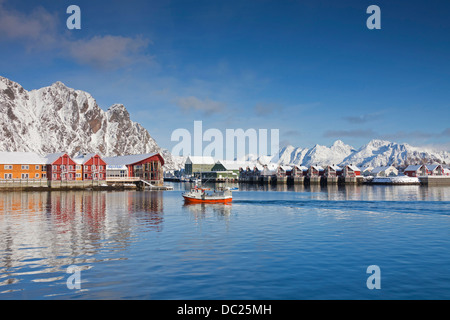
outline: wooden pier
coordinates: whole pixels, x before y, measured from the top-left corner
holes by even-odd
[[[364,177],[360,176],[348,177],[341,177],[333,176],[329,177],[325,176],[300,176],[294,177],[290,176],[284,177],[278,177],[274,175],[272,176],[246,177],[238,180],[239,183],[261,184],[292,185],[331,185],[354,184],[362,184],[364,181]]]
[[[173,190],[173,187],[156,184],[152,184],[151,182],[136,178],[120,177],[122,178],[113,178],[105,180],[58,180],[36,179],[18,179],[0,180],[0,191],[43,191],[66,190],[105,190],[128,189],[133,189],[142,190],[146,189],[155,190]]]
[[[450,176],[426,176],[422,177],[419,177],[420,184],[430,186],[450,186]]]

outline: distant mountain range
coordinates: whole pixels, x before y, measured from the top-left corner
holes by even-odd
[[[305,166],[318,165],[322,166],[331,165],[337,165],[342,166],[348,164],[352,164],[361,167],[373,167],[391,165],[399,167],[404,167],[410,164],[435,163],[445,164],[450,165],[450,153],[445,151],[432,151],[421,148],[411,146],[407,144],[400,144],[393,142],[381,140],[372,140],[367,144],[358,149],[346,144],[340,140],[336,140],[330,147],[319,145],[309,148],[294,147],[290,145],[283,148],[279,151],[278,158],[267,156],[248,155],[238,161],[256,162],[263,164],[276,163],[280,165],[301,165]],[[180,167],[184,166],[185,158],[176,156],[177,162]]]
[[[59,81],[48,87],[30,91],[25,90],[21,85],[6,78],[0,76],[0,151],[11,151],[34,152],[42,155],[57,152],[66,152],[72,156],[81,153],[98,153],[103,156],[111,156],[160,152],[166,161],[166,168],[174,168],[178,167],[168,151],[159,147],[148,131],[139,124],[131,121],[130,115],[124,106],[120,104],[113,105],[106,111],[102,110],[91,95],[86,92],[69,88]]]
[[[278,163],[284,165],[291,164],[295,164],[307,166],[314,165],[329,165],[334,164],[338,165],[353,164],[361,167],[370,166],[374,167],[387,165],[404,166],[411,164],[428,163],[428,162],[446,164],[450,164],[450,154],[445,151],[432,151],[404,144],[381,140],[373,140],[360,148],[356,149],[338,140],[329,147],[317,145],[311,148],[296,148],[292,146],[288,146],[280,150]]]
[[[167,169],[176,169],[184,167],[185,157],[174,156],[167,150],[161,148],[144,127],[130,120],[130,115],[124,106],[120,104],[113,105],[106,111],[102,110],[91,95],[86,92],[69,88],[60,82],[37,90],[27,91],[19,84],[0,76],[0,151],[30,151],[44,154],[64,151],[73,156],[80,153],[97,153],[103,156],[110,156],[159,152],[164,157]],[[281,149],[277,163],[282,165],[295,164],[307,166],[311,165],[352,164],[360,166],[380,166],[393,164],[399,166],[411,164],[432,162],[450,165],[450,153],[443,151],[430,151],[408,145],[380,140],[373,140],[360,148],[356,149],[339,140],[329,147],[319,145],[309,148],[288,146]],[[275,162],[273,158],[248,155],[245,160],[259,160],[260,163]]]

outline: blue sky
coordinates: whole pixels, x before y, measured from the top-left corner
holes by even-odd
[[[331,145],[337,138],[357,148],[374,138],[450,150],[450,1],[386,1],[382,0],[328,1],[236,1],[232,0],[186,1],[114,1],[52,0],[42,1],[0,0],[0,74],[32,90],[60,81],[70,87],[90,92],[104,111],[114,103],[123,103],[131,114],[132,119],[142,124],[162,147],[170,149],[177,143],[170,141],[171,133],[178,128],[193,130],[194,120],[203,120],[203,129],[280,129],[280,145],[290,144],[301,147],[310,147],[316,144]],[[66,8],[74,3],[81,8],[81,30],[68,30]],[[366,8],[373,3],[381,8],[381,30],[368,30]]]

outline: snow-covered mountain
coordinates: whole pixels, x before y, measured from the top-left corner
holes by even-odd
[[[59,152],[66,152],[72,156],[81,153],[98,153],[103,156],[108,156],[160,152],[165,159],[167,168],[176,167],[170,152],[159,147],[155,140],[150,136],[149,132],[138,123],[131,121],[130,115],[124,106],[120,104],[113,105],[106,111],[102,110],[91,95],[86,92],[69,88],[61,82],[57,82],[50,86],[36,90],[28,91],[17,83],[0,76],[0,151],[11,151],[36,152],[40,154]]]
[[[123,105],[115,104],[105,111],[100,108],[93,97],[87,92],[71,89],[59,81],[48,87],[36,90],[28,91],[17,83],[0,76],[0,151],[31,151],[43,154],[63,151],[73,155],[80,153],[98,153],[103,156],[108,156],[160,152],[165,159],[167,169],[176,169],[184,167],[185,157],[175,157],[167,150],[160,148],[145,128],[130,119],[130,115]],[[317,145],[311,148],[303,148],[288,146],[281,149],[277,163],[282,165],[295,164],[307,166],[335,164],[339,165],[350,164],[361,166],[379,166],[391,164],[399,166],[417,163],[434,162],[450,164],[450,153],[443,151],[430,151],[404,144],[380,140],[373,140],[360,148],[356,149],[339,140],[329,147]],[[245,160],[258,161],[265,164],[272,161],[271,157],[248,155]]]
[[[379,166],[390,165],[403,166],[411,164],[428,163],[433,163],[450,164],[450,153],[445,151],[439,151],[427,150],[423,148],[415,147],[405,143],[401,144],[393,142],[381,140],[372,140],[351,155],[344,159],[343,163],[347,165],[351,163],[360,166],[370,166],[374,167]]]
[[[381,140],[373,140],[357,150],[339,140],[330,147],[317,145],[310,149],[304,148],[296,148],[288,146],[280,150],[279,159],[278,163],[284,165],[291,164],[295,164],[307,166],[312,165],[328,165],[335,164],[339,165],[352,164],[362,167],[367,166],[373,166],[371,167],[390,165],[404,166],[409,164],[433,162],[450,164],[450,154],[445,151],[434,151],[426,150],[406,144],[402,144]]]
[[[278,158],[267,156],[259,156],[252,154],[251,153],[238,161],[248,161],[263,164],[276,163],[280,165],[301,165],[305,166],[318,165],[324,166],[329,165],[341,165],[352,164],[361,167],[373,167],[391,165],[402,167],[412,164],[427,163],[433,163],[450,164],[450,153],[445,151],[432,151],[421,148],[411,146],[407,144],[402,144],[381,140],[372,140],[367,144],[358,149],[352,147],[337,139],[330,147],[317,145],[311,148],[294,147],[290,145],[283,148],[279,151]],[[179,159],[178,164],[181,169],[184,165],[184,159]]]

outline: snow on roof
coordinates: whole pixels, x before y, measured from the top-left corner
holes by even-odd
[[[93,157],[97,155],[95,153],[91,153],[89,154],[82,154],[74,158],[72,158],[76,163],[82,165],[86,163],[88,161]]]
[[[241,168],[245,169],[246,168],[248,167],[251,168],[253,167],[253,163],[250,162],[236,161],[221,160],[217,161],[218,164],[222,164],[225,168],[227,170],[238,170]]]
[[[328,167],[336,171],[338,171],[342,170],[342,168],[336,165],[332,165],[328,166]]]
[[[314,170],[320,171],[324,170],[323,167],[315,165],[314,165],[310,167],[314,169],[316,169]]]
[[[129,155],[123,156],[109,157],[103,158],[107,165],[114,166],[118,166],[129,165],[142,161],[155,155],[157,155],[157,153],[151,153],[149,154]]]
[[[26,165],[35,164],[46,164],[45,160],[46,159],[33,152],[0,152],[0,164],[5,164],[9,165],[20,164]]]
[[[67,153],[55,153],[51,154],[47,154],[45,158],[46,164],[52,164],[58,159],[66,154]]]
[[[420,169],[423,165],[410,165],[403,171],[416,171]]]
[[[264,166],[258,163],[254,163],[256,164],[252,164],[248,166],[249,168],[253,170],[255,168],[260,171],[264,170]]]
[[[207,156],[188,156],[186,160],[186,163],[189,164],[215,164],[213,157]]]
[[[303,171],[307,171],[308,169],[308,167],[299,165],[295,165],[293,166]]]
[[[292,167],[291,166],[281,165],[280,168],[285,171],[291,171],[292,169]]]
[[[354,171],[360,171],[360,170],[357,166],[351,165],[347,165],[346,167],[351,170]]]
[[[268,170],[272,170],[276,171],[278,166],[276,163],[269,163],[265,165]]]
[[[371,170],[373,171],[370,172],[375,173],[379,173],[384,171],[392,167],[392,168],[396,169],[392,166],[381,166],[377,167]]]
[[[434,171],[437,167],[441,166],[438,164],[434,164],[430,165],[426,165],[426,168],[430,171]]]

